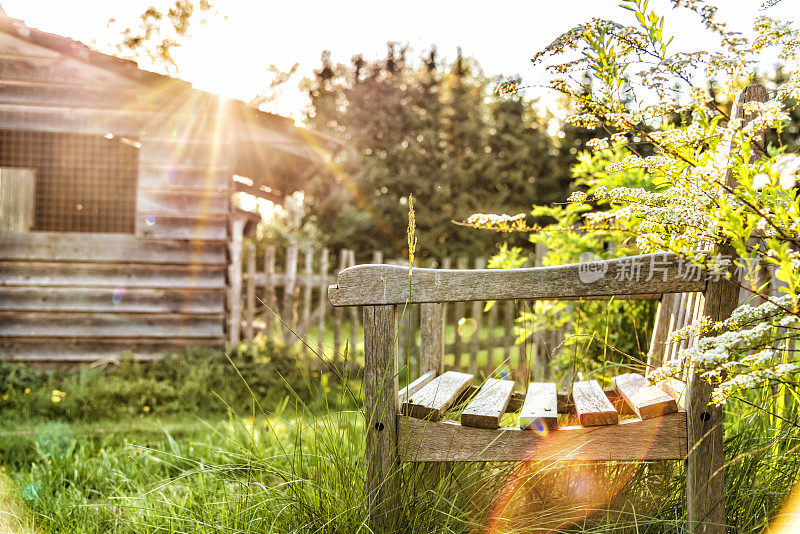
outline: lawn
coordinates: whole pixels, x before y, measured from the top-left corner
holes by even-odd
[[[87,532],[366,532],[366,507],[363,495],[363,418],[356,408],[360,402],[359,381],[349,380],[348,387],[312,376],[303,399],[287,384],[282,398],[253,394],[249,408],[231,410],[220,398],[194,413],[156,409],[93,421],[66,413],[59,417],[15,417],[7,411],[0,427],[3,506],[21,519],[5,519],[9,532]],[[486,464],[423,466],[407,465],[402,469],[405,532],[475,532],[491,527],[493,532],[538,532],[554,527],[573,532],[683,532],[684,505],[682,466],[678,461],[646,464]],[[800,472],[797,418],[786,405],[782,390],[753,392],[750,402],[777,410],[793,422],[781,420],[748,403],[731,402],[726,435],[726,487],[730,532],[758,532],[779,506]],[[103,374],[93,380],[113,380]]]

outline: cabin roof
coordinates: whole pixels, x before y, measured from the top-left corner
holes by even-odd
[[[253,186],[246,192],[275,200],[303,187],[308,178],[325,165],[344,144],[339,140],[309,129],[296,126],[292,119],[259,110],[239,100],[229,99],[193,88],[187,81],[143,69],[134,61],[120,58],[94,50],[79,41],[26,26],[23,21],[8,17],[0,5],[0,31],[38,47],[44,47],[60,55],[108,72],[131,82],[129,90],[140,95],[136,97],[137,104],[148,106],[155,112],[168,113],[176,112],[174,102],[186,102],[184,111],[196,112],[224,116],[227,139],[231,146],[233,173],[246,176],[253,181]],[[64,98],[70,97],[64,90]]]

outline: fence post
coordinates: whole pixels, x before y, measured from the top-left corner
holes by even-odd
[[[511,366],[511,350],[514,343],[513,328],[515,316],[515,301],[509,300],[504,303],[503,308],[503,318],[504,332],[502,340],[503,342],[504,355],[507,365]]]
[[[274,317],[277,312],[275,294],[275,254],[276,250],[274,245],[270,245],[265,248],[264,263],[264,304],[266,309],[265,318],[265,331],[270,338],[274,333],[273,327],[274,325]]]
[[[333,362],[336,366],[339,361],[341,342],[341,333],[343,317],[343,308],[337,307],[334,311],[334,326],[333,339],[334,347]],[[339,269],[337,272],[337,278],[339,273],[347,267],[347,249],[339,249]]]
[[[448,311],[450,308],[450,304],[446,303],[443,303],[442,311],[444,330],[443,340],[444,350],[444,354],[448,353],[447,333],[448,315]],[[452,258],[448,257],[443,257],[441,261],[441,269],[450,269],[452,266]],[[456,328],[455,333],[457,339],[458,334]],[[443,363],[443,369],[444,367],[444,361]],[[452,349],[452,346],[449,347]]]
[[[310,247],[305,250],[304,261],[303,299],[302,317],[299,318],[295,329],[299,329],[303,324],[303,331],[307,333],[310,329],[311,311],[312,276],[313,274],[312,266],[313,260],[313,251]],[[301,343],[301,349],[303,354],[308,354],[307,340]],[[309,336],[303,335],[307,338]],[[307,324],[310,326],[305,326]]]
[[[319,356],[323,356],[323,344],[325,331],[326,313],[328,309],[327,286],[328,288],[329,252],[328,248],[323,248],[321,253],[320,266],[320,273],[319,292],[320,294],[318,324],[318,340],[317,344]]]
[[[295,325],[294,316],[295,291],[296,285],[298,250],[298,246],[289,246],[286,251],[286,263],[284,293],[283,298],[284,301],[282,319],[284,326],[283,330],[284,334],[284,342],[288,345],[295,343],[295,339],[292,339],[291,327]]]
[[[527,384],[537,375],[540,381],[544,380],[544,374],[533,374],[531,367],[531,363],[529,360],[529,351],[532,346],[535,353],[535,341],[528,341],[530,335],[521,344],[517,344],[518,361],[517,370],[517,374],[519,378],[519,382],[523,387],[527,388]],[[518,301],[518,308],[514,310],[514,321],[520,314],[525,312],[525,308],[528,302],[532,302],[531,307],[531,313],[535,313],[535,301]],[[543,373],[546,367],[539,365],[540,373]]]
[[[228,273],[229,286],[228,291],[229,333],[229,342],[232,348],[236,349],[241,339],[241,317],[242,307],[241,303],[242,293],[242,244],[244,225],[244,220],[236,217],[232,220],[231,239],[229,243],[229,253],[231,260]]]
[[[256,256],[256,249],[254,244],[249,244],[247,251],[247,270],[246,293],[246,312],[245,335],[247,345],[252,347],[254,334],[255,298],[255,278]]]
[[[536,379],[542,381],[547,380],[551,375],[549,366],[548,347],[544,333],[542,330],[536,330],[533,335],[533,341],[535,356],[536,368],[534,372]],[[536,243],[535,248],[535,266],[539,267],[543,266],[543,261],[547,251],[547,247],[542,243]],[[532,313],[535,322],[536,301],[532,301]]]
[[[350,342],[350,349],[351,361],[355,361],[355,357],[357,350],[358,343],[359,311],[359,307],[352,306],[349,307],[350,317],[350,327],[351,331]],[[349,260],[348,262],[349,266],[356,266],[355,253],[354,249],[349,249]]]

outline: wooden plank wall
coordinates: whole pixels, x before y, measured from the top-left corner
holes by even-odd
[[[38,233],[7,233],[0,235],[0,355],[18,360],[39,361],[92,361],[100,358],[117,356],[128,349],[141,358],[150,359],[194,345],[221,346],[224,334],[225,267],[227,262],[224,246],[206,242],[190,246],[182,240],[154,239],[122,234]]]
[[[129,349],[141,358],[155,358],[191,345],[224,346],[228,257],[226,250],[231,209],[229,150],[214,107],[220,102],[191,91],[186,83],[164,79],[164,87],[157,87],[35,44],[8,33],[0,33],[0,129],[52,131],[123,137],[140,148],[135,234],[44,233],[3,232],[0,236],[0,356],[32,361],[89,361],[118,355]]]

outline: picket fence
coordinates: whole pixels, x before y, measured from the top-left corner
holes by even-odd
[[[328,249],[301,249],[295,246],[285,247],[283,265],[277,265],[278,252],[275,246],[267,246],[263,253],[263,267],[257,270],[256,247],[251,245],[247,248],[242,277],[242,301],[231,310],[241,315],[232,317],[232,324],[241,325],[241,329],[231,328],[231,344],[236,347],[241,341],[250,346],[259,335],[278,339],[305,354],[314,353],[324,360],[339,365],[356,360],[356,356],[363,349],[361,314],[358,307],[332,309],[328,302],[327,287],[336,283],[339,271],[356,264],[354,251],[346,248],[334,253]],[[496,303],[487,310],[485,301],[448,304],[445,308],[445,364],[447,368],[469,370],[486,374],[546,378],[548,356],[561,342],[564,334],[553,331],[536,333],[526,337],[519,343],[515,323],[521,310],[532,303],[508,301]],[[418,364],[422,315],[418,304],[399,309],[398,354],[401,366],[406,365],[412,370]],[[447,257],[423,262],[423,266],[435,268],[486,268],[487,258]],[[372,254],[371,262],[408,266],[407,260],[384,260],[382,253],[377,251]],[[540,248],[537,255],[540,259],[545,252]]]

